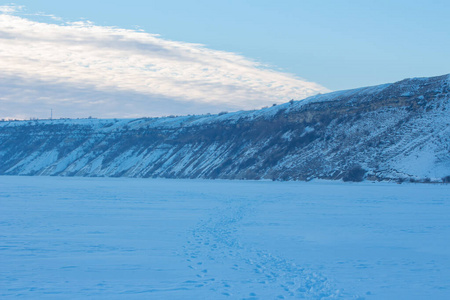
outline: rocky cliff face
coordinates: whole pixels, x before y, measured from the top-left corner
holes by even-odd
[[[307,180],[315,178],[354,180],[368,179],[379,180],[441,181],[450,179],[450,149],[450,75],[440,77],[408,79],[396,83],[325,94],[256,111],[247,111],[214,115],[116,120],[85,119],[81,120],[52,120],[0,122],[0,174],[9,175],[113,176],[144,177],[196,178],[300,180]]]

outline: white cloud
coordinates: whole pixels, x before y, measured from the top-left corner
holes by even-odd
[[[91,115],[103,117],[151,116],[165,114],[204,113],[206,108],[210,111],[248,109],[257,108],[277,102],[285,102],[292,98],[299,99],[328,90],[317,84],[305,81],[288,74],[264,68],[261,64],[234,53],[208,49],[202,45],[166,40],[157,35],[143,32],[112,27],[97,26],[89,22],[80,22],[53,24],[35,21],[11,14],[15,9],[1,5],[0,10],[8,14],[0,14],[0,70],[1,74],[0,93],[0,117],[39,117],[51,107],[59,107],[61,116],[76,117]]]
[[[20,11],[23,7],[24,6],[19,6],[11,4],[12,5],[4,5],[0,6],[0,12],[6,14],[14,13],[15,12]]]

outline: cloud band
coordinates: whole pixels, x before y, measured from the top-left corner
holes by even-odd
[[[9,117],[39,114],[34,106],[38,102],[41,107],[59,105],[67,117],[75,117],[84,112],[80,107],[95,106],[96,101],[102,102],[102,109],[91,113],[100,117],[121,117],[149,115],[169,113],[193,113],[202,106],[214,110],[252,109],[293,98],[300,99],[327,90],[320,85],[297,78],[292,75],[268,69],[262,65],[237,54],[209,49],[202,45],[166,40],[157,35],[140,31],[95,25],[89,22],[80,22],[55,24],[36,21],[12,14],[15,10],[2,7],[0,17],[0,69],[3,79],[0,85],[0,101],[10,107],[14,107],[13,103],[28,103],[30,111],[21,113],[19,105]],[[154,107],[164,107],[164,99],[176,103],[178,107],[166,108],[167,113]],[[128,107],[125,111],[116,110],[121,101]],[[4,115],[8,113],[0,111]]]

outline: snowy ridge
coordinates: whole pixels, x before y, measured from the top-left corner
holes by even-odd
[[[406,79],[396,83],[317,95],[309,98],[255,111],[243,111],[213,115],[131,119],[112,119],[52,120],[0,122],[0,174],[13,175],[34,175],[199,178],[298,180],[309,180],[314,178],[360,180],[364,178],[375,180],[404,180],[440,182],[450,175],[450,101],[449,74],[440,77]]]

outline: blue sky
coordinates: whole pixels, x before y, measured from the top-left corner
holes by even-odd
[[[234,0],[222,1],[139,1],[135,0],[115,1],[50,1],[42,0],[37,1],[14,1],[15,5],[23,5],[18,15],[24,18],[45,23],[59,22],[31,14],[41,13],[60,17],[64,22],[84,20],[101,27],[110,26],[127,29],[139,29],[151,34],[159,34],[162,40],[184,43],[198,43],[209,49],[236,55],[257,63],[264,64],[254,67],[270,69],[281,76],[285,74],[299,80],[298,86],[302,86],[300,80],[315,83],[319,86],[307,86],[308,92],[291,92],[290,85],[295,86],[296,82],[282,84],[282,77],[275,83],[265,83],[265,88],[278,84],[281,93],[267,94],[267,99],[260,95],[249,94],[249,98],[265,98],[259,104],[256,100],[241,106],[237,101],[225,106],[222,100],[212,103],[204,103],[203,109],[197,110],[197,105],[174,113],[184,113],[225,110],[258,108],[271,102],[282,102],[291,98],[299,99],[310,94],[332,90],[338,90],[397,81],[407,77],[416,77],[440,75],[450,73],[450,40],[447,36],[450,32],[449,1],[267,1],[263,0],[255,1]],[[176,96],[157,93],[160,98],[179,99]],[[137,90],[138,98],[143,95]],[[7,5],[11,2],[5,2],[0,5]],[[165,114],[161,111],[154,114]],[[237,79],[243,74],[237,74]]]
[[[204,44],[213,49],[236,52],[313,81],[333,90],[345,89],[394,81],[408,77],[442,75],[450,72],[450,32],[450,1],[360,1],[302,1],[298,0],[270,1],[265,0],[189,1],[139,1],[135,0],[121,1],[51,1],[42,0],[38,1],[16,1],[17,4],[23,4],[31,11],[41,11],[72,20],[85,18],[98,24],[131,28],[138,26],[148,32],[158,34],[167,39]]]

